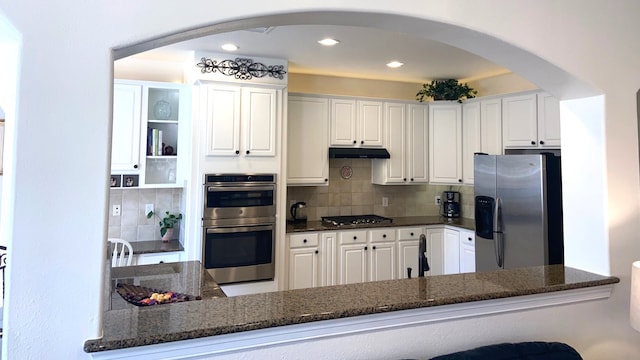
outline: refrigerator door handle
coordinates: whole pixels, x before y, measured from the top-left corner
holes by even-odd
[[[497,266],[502,269],[503,265],[504,244],[503,237],[503,233],[499,232],[497,232],[496,234],[495,232],[494,247]]]
[[[493,221],[494,229],[494,247],[496,262],[498,266],[502,269],[503,265],[504,245],[503,236],[501,225],[501,199],[498,197],[496,197],[494,205]]]
[[[502,230],[500,226],[500,210],[501,199],[498,197],[496,197],[494,202],[493,217],[493,228],[494,232],[501,232]]]

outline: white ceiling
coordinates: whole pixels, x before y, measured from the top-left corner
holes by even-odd
[[[468,52],[442,43],[415,37],[404,33],[392,32],[374,28],[346,26],[304,25],[296,25],[249,30],[245,30],[213,35],[183,42],[145,52],[134,56],[142,58],[161,59],[180,61],[188,59],[191,51],[225,52],[219,47],[226,43],[235,43],[240,49],[229,56],[248,56],[287,59],[290,73],[299,73],[423,83],[431,80],[452,78],[467,81],[508,73],[507,69]],[[320,46],[317,41],[330,36],[341,41],[338,45],[331,47]],[[405,66],[395,69],[388,68],[385,64],[394,60],[403,62]]]

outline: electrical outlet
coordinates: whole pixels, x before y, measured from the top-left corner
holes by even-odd
[[[382,206],[384,207],[388,207],[388,197],[382,197]]]
[[[438,195],[436,195],[435,198],[435,205],[441,205],[441,197]]]
[[[145,207],[145,215],[149,214],[150,212],[154,212],[154,204],[146,204]]]
[[[121,212],[121,208],[120,205],[113,205],[112,211],[112,215],[115,216],[120,216]]]

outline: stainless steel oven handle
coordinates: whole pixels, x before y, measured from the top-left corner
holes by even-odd
[[[223,192],[236,191],[271,191],[275,190],[275,186],[228,186],[230,187],[224,186],[208,186],[207,189],[208,192],[220,192],[225,191]]]
[[[260,225],[256,226],[243,226],[221,227],[206,227],[206,234],[213,233],[238,233],[242,232],[261,231],[268,231],[274,229],[274,225]]]

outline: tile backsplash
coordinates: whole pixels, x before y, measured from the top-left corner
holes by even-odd
[[[310,221],[319,220],[324,216],[373,214],[392,217],[409,216],[438,216],[441,208],[435,204],[435,195],[441,195],[444,190],[459,191],[461,200],[461,216],[467,218],[474,218],[473,196],[474,192],[473,186],[461,185],[452,186],[446,185],[375,185],[371,183],[371,171],[372,159],[330,159],[329,178],[329,186],[291,186],[287,188],[287,209],[293,201],[303,201],[307,203],[307,216]],[[351,166],[354,171],[350,179],[343,179],[340,175],[340,171],[343,166]],[[388,206],[382,207],[382,197],[388,197]]]
[[[154,211],[158,214],[163,214],[167,211],[174,212],[181,212],[183,189],[177,188],[173,189],[110,189],[109,212],[109,222],[108,237],[122,238],[131,242],[150,240],[158,240],[161,238],[160,234],[159,219],[155,216],[148,220],[145,213],[145,204],[154,204]],[[113,216],[112,210],[114,205],[121,205],[121,216]]]

